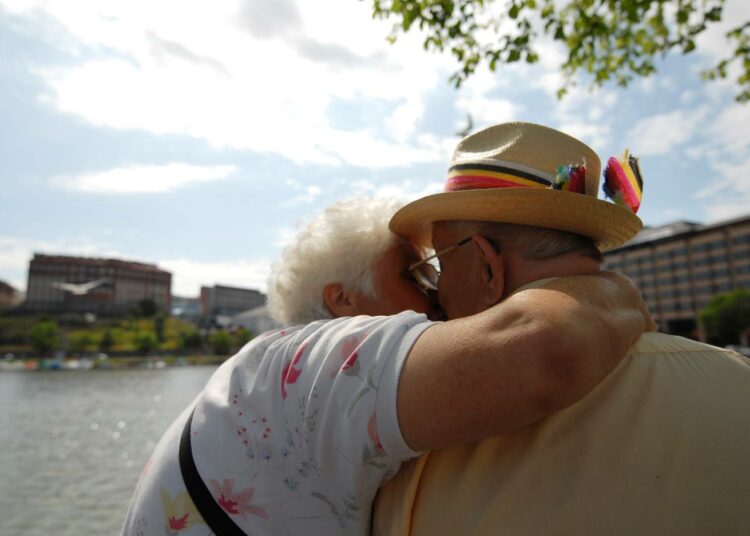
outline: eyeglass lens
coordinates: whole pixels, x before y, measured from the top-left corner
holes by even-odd
[[[414,269],[413,273],[418,283],[427,289],[432,290],[437,290],[437,286],[439,277],[439,273],[435,266],[429,263],[424,263]]]

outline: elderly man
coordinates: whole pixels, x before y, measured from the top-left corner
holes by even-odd
[[[388,535],[483,534],[533,535],[550,534],[750,534],[750,362],[737,354],[678,337],[648,332],[633,346],[620,366],[583,400],[521,430],[468,445],[430,452],[406,465],[379,493],[374,521],[375,533]],[[390,220],[393,231],[420,243],[431,236],[440,264],[439,295],[450,319],[474,314],[528,288],[545,288],[551,278],[594,272],[600,268],[601,250],[634,221],[642,186],[637,159],[609,160],[604,188],[624,210],[596,198],[600,160],[586,145],[562,133],[536,125],[515,123],[494,126],[465,138],[457,148],[444,193],[424,198],[406,206]],[[477,389],[457,375],[451,391]],[[425,396],[425,392],[409,392],[409,399]]]

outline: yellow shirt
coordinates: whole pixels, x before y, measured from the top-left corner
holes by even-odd
[[[381,491],[375,506],[374,529],[375,535],[434,535],[493,534],[514,535],[581,534],[614,535],[670,534],[679,535],[737,534],[750,535],[750,361],[737,354],[687,339],[656,333],[645,334],[618,367],[584,399],[570,407],[516,433],[494,437],[472,445],[427,453],[405,465]]]

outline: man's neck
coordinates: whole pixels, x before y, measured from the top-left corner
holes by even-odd
[[[504,299],[520,287],[541,279],[594,274],[601,271],[601,262],[577,253],[572,253],[542,261],[528,260],[516,257],[508,264],[506,264],[505,279]]]

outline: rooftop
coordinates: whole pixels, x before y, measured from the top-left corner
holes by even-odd
[[[58,255],[50,255],[34,253],[32,263],[55,264],[75,264],[80,265],[116,267],[141,271],[158,272],[172,275],[168,272],[159,268],[154,264],[119,259],[105,258],[85,257]]]
[[[750,215],[746,215],[741,217],[724,220],[710,224],[704,224],[683,220],[656,227],[645,227],[632,239],[618,248],[612,250],[613,252],[642,244],[660,241],[684,235],[701,233],[732,225],[743,223],[750,222]]]

